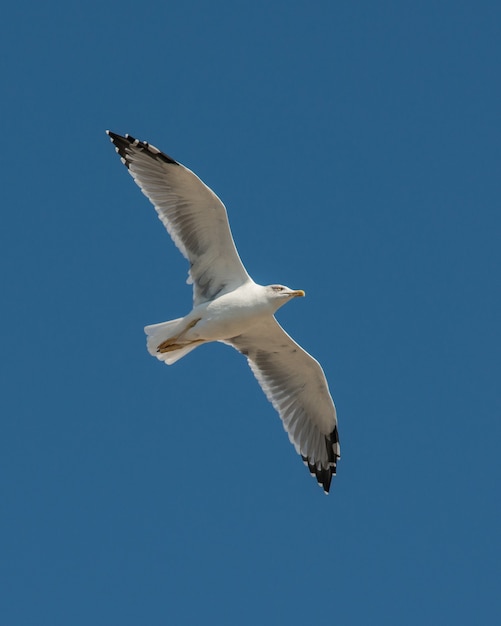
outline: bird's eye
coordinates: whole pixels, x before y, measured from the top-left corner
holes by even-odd
[[[278,292],[283,291],[284,288],[283,287],[278,285],[273,285],[275,286],[272,286],[273,291]]]

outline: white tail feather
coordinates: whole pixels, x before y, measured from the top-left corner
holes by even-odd
[[[176,336],[176,333],[182,330],[184,317],[173,320],[153,325],[146,326],[144,330],[147,336],[147,346],[148,352],[159,360],[171,365],[180,359],[201,344],[197,343],[191,344],[172,351],[161,353],[157,351],[158,346],[165,341]]]

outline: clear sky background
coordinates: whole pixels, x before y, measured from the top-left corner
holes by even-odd
[[[500,616],[501,441],[500,276],[501,258],[500,3],[492,1],[264,1],[20,2],[4,7],[0,45],[2,76],[1,378],[0,415],[0,622],[9,626],[97,626],[333,624],[341,625],[494,624]],[[108,128],[150,141],[195,171],[225,202],[240,255],[256,282],[281,282],[308,293],[278,312],[279,321],[324,367],[339,414],[342,458],[328,498],[305,469],[243,359],[225,345],[204,346],[169,368],[147,355],[142,326],[183,315],[191,308],[191,289],[185,284],[187,265],[117,157],[104,131]]]

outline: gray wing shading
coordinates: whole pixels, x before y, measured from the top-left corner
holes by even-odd
[[[123,137],[112,132],[106,131],[123,162],[138,185],[154,206],[160,219],[171,236],[175,244],[190,263],[189,280],[194,286],[194,305],[213,299],[218,295],[234,289],[250,279],[240,259],[232,238],[225,207],[218,197],[192,172],[150,144],[135,139],[129,135]]]
[[[250,331],[224,342],[231,345],[245,355],[251,368],[267,397],[278,412],[291,442],[326,493],[329,492],[332,477],[336,472],[336,466],[340,453],[336,411],[323,370],[318,362],[298,345],[282,328],[273,317],[255,326]]]

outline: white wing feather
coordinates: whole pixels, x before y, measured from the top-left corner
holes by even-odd
[[[139,141],[128,135],[124,137],[107,131],[119,154],[135,181],[154,206],[158,215],[178,248],[190,263],[189,282],[193,282],[195,306],[232,290],[250,280],[237,252],[231,233],[225,207],[219,198],[192,172],[150,144]]]
[[[250,366],[267,397],[279,414],[290,440],[326,492],[329,490],[332,475],[336,473],[336,464],[340,454],[336,412],[324,373],[319,363],[293,340],[273,317],[260,323],[244,334],[226,341],[247,357]]]

